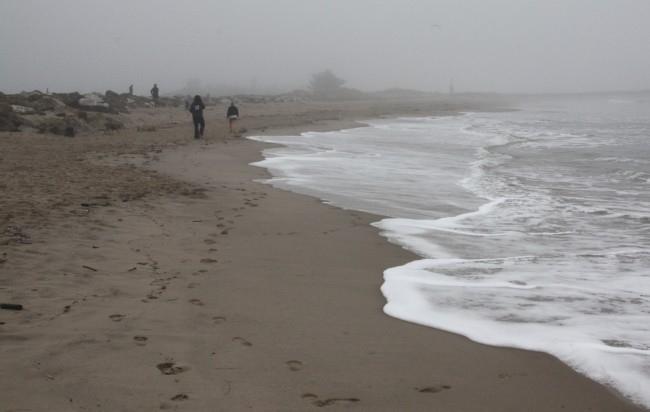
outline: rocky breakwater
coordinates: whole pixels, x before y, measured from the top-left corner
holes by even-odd
[[[104,94],[94,93],[81,94],[77,92],[48,94],[36,91],[13,94],[6,94],[0,93],[0,131],[16,131],[35,130],[41,133],[48,133],[72,137],[79,132],[104,131],[111,131],[120,129],[124,127],[124,123],[120,115],[127,112],[131,109],[141,107],[154,107],[151,99],[108,91]]]

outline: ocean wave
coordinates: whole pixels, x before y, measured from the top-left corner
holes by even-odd
[[[650,265],[648,172],[626,165],[646,165],[645,140],[650,124],[625,122],[614,114],[591,113],[581,106],[574,113],[565,110],[525,111],[509,113],[472,113],[447,117],[369,121],[369,127],[344,132],[313,133],[297,138],[273,138],[273,142],[289,145],[289,149],[265,151],[266,160],[258,163],[280,177],[269,179],[269,183],[316,195],[334,205],[368,211],[390,217],[375,223],[383,237],[425,258],[385,271],[382,289],[387,301],[384,312],[397,318],[459,333],[481,343],[542,351],[553,354],[582,373],[614,387],[636,401],[650,406],[650,332],[646,326],[650,305]]]

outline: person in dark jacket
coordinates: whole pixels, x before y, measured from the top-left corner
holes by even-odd
[[[228,108],[226,117],[229,119],[229,127],[231,134],[233,131],[233,127],[236,120],[238,119],[239,115],[239,111],[237,107],[235,106],[234,102],[231,102],[230,106]]]
[[[196,140],[203,136],[205,127],[205,123],[203,115],[203,110],[206,108],[200,96],[196,95],[193,101],[189,107],[189,111],[193,114],[192,115],[194,126],[195,134],[194,136]]]
[[[151,95],[154,102],[157,102],[159,98],[159,89],[157,85],[158,84],[154,84],[151,90]]]

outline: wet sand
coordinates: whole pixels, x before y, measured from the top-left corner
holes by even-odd
[[[183,112],[155,113],[149,121],[159,126],[155,132],[126,131],[114,135],[86,136],[86,140],[30,135],[0,135],[3,162],[25,159],[4,185],[3,207],[11,206],[14,214],[4,213],[4,244],[0,246],[0,300],[25,304],[24,312],[0,311],[0,411],[118,410],[259,411],[350,410],[377,411],[640,411],[606,388],[578,374],[547,354],[478,345],[463,337],[389,318],[381,312],[384,301],[379,290],[383,269],[415,259],[413,255],[383,240],[369,224],[380,217],[326,206],[316,199],[275,189],[254,181],[267,176],[265,170],[247,165],[259,158],[263,143],[226,138],[220,108],[208,120],[208,142],[190,140],[191,130]],[[328,105],[301,108],[288,105],[246,108],[251,117],[240,122],[253,134],[350,127],[352,119],[388,114],[392,108],[357,102],[353,108]],[[420,114],[444,113],[446,108],[433,105]]]

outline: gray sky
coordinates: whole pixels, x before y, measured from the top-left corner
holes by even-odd
[[[7,92],[48,88],[54,91],[125,90],[133,82],[137,93],[147,93],[153,82],[158,82],[162,92],[181,87],[192,77],[208,84],[252,85],[255,80],[259,88],[277,87],[288,88],[305,87],[312,73],[328,68],[347,81],[347,86],[370,90],[397,87],[446,91],[451,77],[459,91],[539,92],[650,89],[650,0],[191,0],[0,0],[0,90]]]

